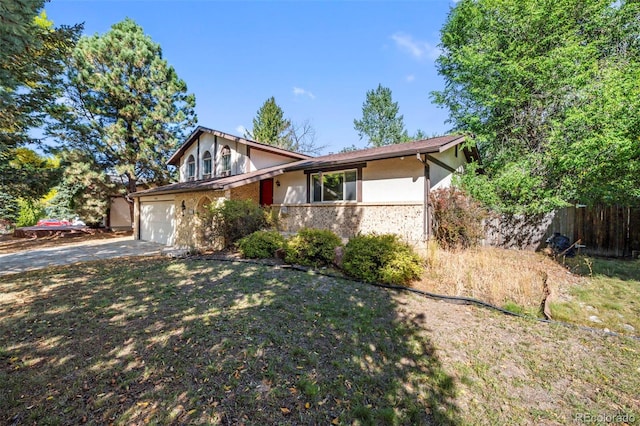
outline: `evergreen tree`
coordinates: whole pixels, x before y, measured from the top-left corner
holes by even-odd
[[[4,192],[0,192],[0,231],[11,224],[15,223],[18,218],[19,213],[20,209],[17,198],[10,194]]]
[[[269,97],[259,109],[256,116],[253,120],[253,127],[251,131],[246,132],[245,136],[259,142],[287,149],[292,146],[291,136],[290,138],[291,121],[284,118],[284,112],[276,102],[274,97]]]
[[[379,84],[377,89],[368,91],[366,95],[366,99],[362,107],[362,120],[354,119],[354,127],[361,139],[366,136],[369,144],[376,147],[406,142],[409,138],[405,129],[402,115],[398,115],[399,109],[397,102],[393,102],[391,90]]]
[[[281,107],[277,105],[274,97],[267,99],[257,112],[256,116],[253,120],[253,129],[250,131],[246,131],[244,136],[259,142],[296,152],[308,154],[317,154],[325,147],[317,145],[316,138],[316,132],[308,119],[300,123],[294,123],[290,120],[284,118],[284,112]]]
[[[173,178],[165,163],[195,122],[195,97],[187,92],[187,86],[163,57],[160,46],[151,40],[135,22],[128,18],[116,24],[105,34],[81,38],[70,60],[67,76],[68,88],[65,101],[56,106],[63,117],[47,129],[66,150],[76,150],[82,153],[79,160],[85,159],[87,174],[90,170],[96,187],[101,187],[106,180],[106,173],[123,179],[128,192],[135,192],[138,182],[166,184]]]

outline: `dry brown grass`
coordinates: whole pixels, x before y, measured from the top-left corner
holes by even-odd
[[[500,306],[510,306],[517,305],[527,312],[535,312],[539,307],[543,297],[543,281],[545,277],[553,293],[558,293],[584,279],[575,275],[544,254],[533,252],[510,250],[488,247],[481,247],[465,250],[447,251],[440,248],[433,242],[426,252],[427,270],[422,280],[414,285],[417,289],[448,295],[473,297]]]

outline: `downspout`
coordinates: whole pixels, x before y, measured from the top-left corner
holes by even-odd
[[[429,164],[427,160],[427,155],[425,155],[424,161],[421,156],[418,152],[415,157],[424,165],[424,183],[423,206],[423,241],[427,241],[430,239],[431,231],[431,219],[430,204],[429,199],[431,187],[430,178],[430,168]]]

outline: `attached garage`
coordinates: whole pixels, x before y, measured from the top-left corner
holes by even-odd
[[[176,224],[175,209],[175,202],[173,197],[159,199],[155,197],[148,199],[144,197],[140,199],[140,240],[151,241],[171,246],[175,243]]]

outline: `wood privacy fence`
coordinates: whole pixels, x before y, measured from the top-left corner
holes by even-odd
[[[509,248],[515,248],[537,250],[545,247],[547,238],[557,232],[568,237],[572,243],[580,240],[585,247],[580,249],[582,253],[599,256],[618,257],[637,257],[640,253],[640,208],[634,208],[619,206],[589,206],[585,207],[568,207],[545,215],[527,216],[518,215],[514,216],[505,215],[492,218],[485,223],[487,232],[484,244]]]

